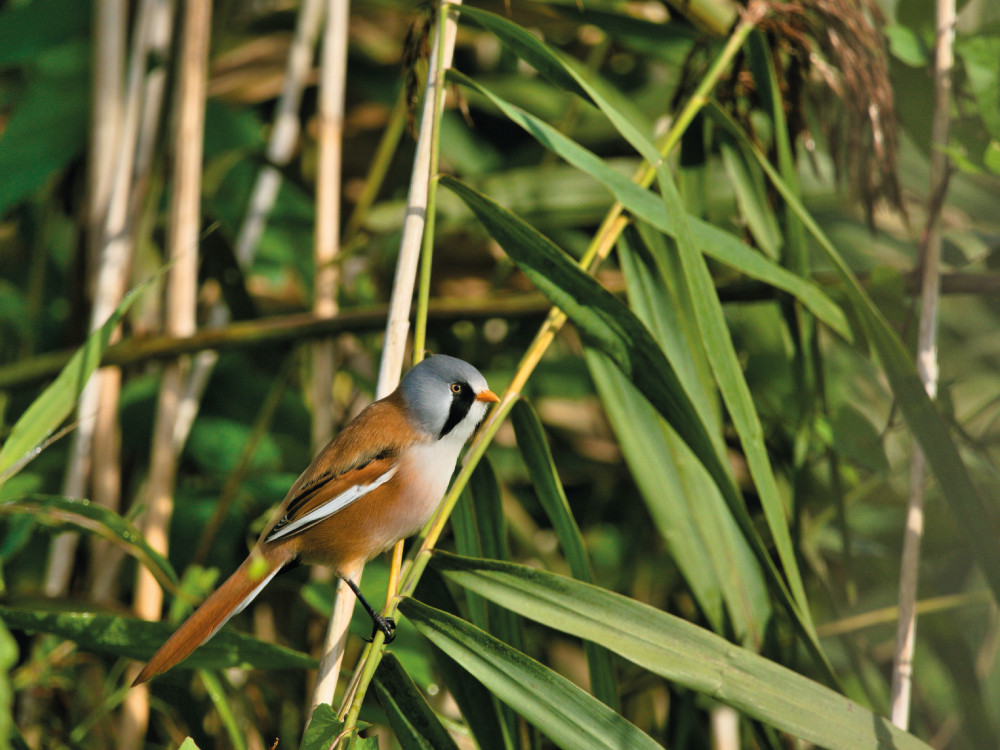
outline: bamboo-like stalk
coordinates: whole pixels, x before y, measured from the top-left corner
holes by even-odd
[[[318,105],[318,139],[319,153],[317,178],[314,258],[314,289],[313,312],[318,318],[332,318],[338,314],[337,290],[339,275],[336,260],[339,249],[343,120],[347,70],[349,0],[327,0],[323,37]],[[312,444],[314,452],[320,450],[332,437],[333,422],[331,385],[334,373],[334,340],[326,339],[314,343],[312,350],[312,396],[313,414]]]
[[[448,13],[448,7],[460,5],[458,0],[445,0],[439,4],[438,12],[446,15],[443,35],[435,32],[428,69],[428,74],[405,216],[390,305],[390,310],[376,391],[377,399],[386,396],[394,389],[400,378],[409,328],[409,312],[412,301],[421,246],[423,241],[427,216],[428,195],[430,188],[434,122],[438,116],[440,96],[444,86],[443,72],[451,66],[457,30],[457,20]]]
[[[440,104],[444,81],[443,71],[451,66],[458,21],[447,12],[447,5],[457,5],[457,0],[444,0],[438,10],[444,17],[441,34],[436,30],[433,41],[408,198],[386,328],[386,334],[376,390],[376,399],[389,395],[399,382],[403,363],[418,262],[426,226],[435,124],[440,115]],[[312,706],[333,701],[348,626],[354,605],[353,596],[342,582],[338,586],[337,595],[327,632],[327,645],[321,657],[319,675],[312,699]],[[358,577],[362,571],[353,571]]]
[[[267,147],[267,164],[257,175],[245,215],[235,243],[235,256],[242,267],[248,267],[254,256],[271,210],[277,198],[282,181],[280,169],[289,163],[297,147],[301,126],[299,112],[303,92],[308,80],[323,18],[324,0],[303,0],[300,7],[294,35],[289,52],[280,95],[275,110],[273,127]]]
[[[297,145],[300,131],[299,108],[311,68],[323,12],[323,0],[304,0],[300,8],[294,37],[290,49],[281,91],[276,108],[274,124],[267,148],[268,163],[259,171],[249,201],[247,211],[236,239],[235,254],[238,264],[245,269],[249,268],[266,225],[267,218],[278,196],[282,180],[280,168],[289,163]],[[217,351],[206,350],[199,353],[192,364],[175,426],[174,441],[178,449],[184,444],[196,418],[203,394],[218,358]],[[207,316],[206,325],[213,328],[225,325],[229,319],[228,309],[221,300],[213,305]]]
[[[172,14],[164,18],[162,12],[163,0],[143,0],[136,13],[135,25],[136,31],[129,62],[123,126],[108,211],[103,232],[103,253],[116,266],[115,293],[120,300],[125,291],[129,269],[134,255],[136,233],[145,192],[145,179],[140,189],[135,188],[144,146],[150,150],[158,128],[164,74],[162,70],[149,71],[147,67],[151,53],[166,49],[171,34]],[[93,498],[96,503],[114,510],[119,509],[121,488],[120,467],[120,438],[117,418],[121,379],[120,370],[104,367],[99,372],[101,379],[101,396],[93,454]],[[121,551],[103,540],[92,542],[92,572],[91,597],[99,601],[108,601],[114,598],[113,590],[118,568],[123,556]],[[148,175],[148,162],[142,166]]]
[[[347,74],[349,0],[327,0],[322,50],[318,115],[319,162],[317,180],[314,261],[314,314],[320,318],[334,318],[339,310],[336,295],[340,271],[335,262],[339,249],[343,125]],[[333,412],[332,383],[334,375],[335,340],[330,338],[315,342],[312,347],[312,443],[314,452],[318,452],[333,436]],[[337,617],[331,617],[325,632],[321,660],[312,692],[311,707],[332,700],[347,639],[347,623],[340,629]],[[346,590],[343,581],[338,580],[334,612],[353,604],[353,593]],[[354,571],[341,571],[359,584],[361,569]],[[318,571],[313,575],[324,575],[326,571]],[[346,611],[348,624],[351,611]]]
[[[125,260],[107,252],[105,226],[112,189],[124,113],[123,74],[126,42],[127,4],[121,0],[98,0],[95,5],[94,26],[92,115],[90,141],[88,187],[88,248],[95,270],[90,330],[101,326],[118,304],[124,292]],[[103,373],[97,373],[83,389],[77,407],[78,429],[74,432],[68,465],[62,490],[65,497],[86,497],[92,461],[92,448],[98,428],[97,416],[103,391],[107,390]],[[68,590],[78,538],[76,533],[65,533],[56,537],[52,543],[44,587],[47,596],[64,596]]]
[[[462,467],[435,513],[421,533],[416,544],[404,563],[398,594],[384,607],[383,616],[395,616],[401,598],[412,595],[430,559],[431,552],[473,471],[519,396],[528,379],[568,317],[559,308],[551,308],[549,314],[522,358],[510,383],[473,440],[464,458]],[[709,94],[766,11],[761,3],[753,3],[744,14],[722,51],[705,75],[688,102],[675,119],[670,129],[658,142],[658,150],[665,158],[679,141],[681,136],[696,115],[707,103]],[[354,731],[362,702],[384,652],[384,634],[376,631],[371,644],[365,649],[352,681],[353,693],[350,697],[350,703],[341,708],[345,732]],[[579,263],[581,268],[593,274],[610,252],[629,220],[623,214],[623,206],[617,202],[609,211]],[[645,163],[631,178],[638,184],[647,186],[655,176],[655,167]]]
[[[196,326],[196,302],[204,123],[211,13],[211,3],[206,0],[191,0],[185,5],[179,61],[176,126],[173,140],[174,152],[173,192],[168,233],[168,247],[172,265],[169,270],[165,326],[168,333],[179,336],[192,335]],[[160,389],[153,440],[146,512],[143,531],[149,545],[164,555],[167,551],[167,539],[177,458],[174,439],[174,427],[184,383],[184,362],[178,361],[165,367]],[[148,722],[149,708],[149,688],[144,685],[131,690],[124,701],[118,748],[132,750],[141,746]],[[145,568],[140,568],[137,575],[134,608],[139,617],[149,620],[159,620],[162,604],[162,590]],[[129,669],[128,679],[133,679],[137,670]]]
[[[929,214],[922,244],[921,261],[921,305],[918,332],[917,371],[930,398],[936,398],[938,378],[937,346],[936,342],[939,304],[942,206],[949,178],[949,162],[946,152],[950,130],[951,76],[954,63],[953,48],[956,18],[955,0],[937,0],[934,80],[935,90],[931,148]],[[898,602],[899,609],[891,688],[891,721],[905,731],[909,721],[916,628],[917,591],[920,548],[923,532],[923,506],[926,476],[926,459],[920,447],[915,445],[911,464],[910,488],[901,562]]]

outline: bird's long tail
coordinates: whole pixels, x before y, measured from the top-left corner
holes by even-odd
[[[233,616],[243,610],[284,566],[284,561],[269,561],[262,557],[252,554],[170,637],[157,651],[135,679],[132,685],[138,685],[166,671],[184,659],[199,646],[208,640]]]

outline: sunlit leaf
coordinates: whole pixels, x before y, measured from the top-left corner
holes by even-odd
[[[510,563],[462,558],[438,552],[432,564],[449,579],[549,627],[601,644],[642,668],[729,705],[747,715],[822,747],[838,750],[856,750],[863,747],[890,750],[927,750],[928,746],[867,709],[832,690],[684,620],[624,596],[555,574]]]
[[[925,390],[910,357],[896,333],[875,305],[827,236],[759,150],[747,142],[744,147],[756,156],[761,167],[812,236],[833,266],[844,285],[846,293],[862,325],[872,351],[884,368],[898,406],[919,443],[950,507],[965,532],[965,536],[996,596],[1000,598],[1000,549],[995,542],[1000,536],[1000,521],[994,508],[985,503],[973,483],[952,439],[950,428]],[[744,141],[746,136],[724,111],[713,105],[707,110],[719,124]]]
[[[540,119],[508,103],[481,84],[455,71],[449,71],[449,78],[483,94],[508,117],[536,139],[540,144],[597,180],[629,211],[672,237],[677,233],[676,221],[658,196],[629,179],[620,172]],[[821,320],[842,336],[850,339],[850,331],[842,312],[831,300],[812,283],[789,272],[748,247],[733,235],[695,217],[688,217],[692,230],[701,241],[703,251],[711,257],[747,275],[787,292],[795,297]]]
[[[671,365],[648,331],[630,310],[575,264],[554,244],[531,226],[455,178],[444,176],[440,182],[462,198],[484,226],[537,288],[541,291],[575,323],[587,343],[605,354],[667,420],[704,466],[720,490],[741,530],[777,592],[784,600],[795,622],[817,660],[833,680],[833,672],[819,644],[807,610],[802,609],[767,552],[718,449]],[[786,570],[797,580],[798,572],[784,520],[769,513],[773,534],[778,535],[779,548],[791,555]],[[770,471],[757,422],[757,433],[750,432],[747,444],[755,468]],[[723,372],[722,386],[727,390],[747,386],[740,375],[734,382],[729,373]],[[734,418],[756,419],[751,403],[733,402],[745,411]],[[719,302],[713,286],[710,293],[715,305]],[[722,334],[714,325],[711,332],[715,339]]]
[[[65,366],[59,375],[31,405],[17,421],[0,451],[0,485],[36,456],[47,437],[55,431],[71,412],[89,378],[98,365],[115,329],[138,295],[144,291],[152,281],[147,281],[130,291],[103,325],[88,336],[86,341]]]

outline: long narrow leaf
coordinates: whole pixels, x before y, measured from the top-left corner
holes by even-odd
[[[719,491],[673,430],[657,415],[644,408],[634,386],[594,353],[586,357],[627,461],[646,502],[674,552],[674,556],[699,600],[722,593],[731,622],[731,631],[709,618],[718,634],[733,632],[738,641],[758,647],[771,611],[762,571]],[[631,307],[647,325],[670,360],[689,364],[677,367],[679,376],[708,424],[720,425],[714,433],[722,441],[718,394],[700,338],[690,297],[676,253],[667,252],[668,238],[642,222],[637,228],[627,227],[619,240],[619,255]],[[692,547],[700,553],[691,560],[686,559]],[[702,559],[707,563],[702,571],[693,569]],[[705,589],[705,579],[711,579],[712,589]]]
[[[47,437],[53,433],[71,412],[88,380],[98,365],[115,329],[135,299],[150,284],[151,280],[138,286],[127,294],[117,308],[100,328],[92,332],[55,379],[16,422],[9,437],[0,450],[0,485],[37,455]],[[82,415],[86,419],[92,415]]]
[[[499,701],[481,684],[444,652],[436,647],[432,647],[442,679],[458,706],[481,750],[512,750],[515,746],[508,723],[502,716],[503,712],[512,710]],[[416,594],[419,599],[433,608],[454,614],[458,611],[454,598],[440,574],[432,568],[428,568],[422,576]]]
[[[402,750],[459,750],[454,741],[395,656],[390,652],[385,652],[375,677],[376,694]]]
[[[484,95],[504,114],[536,139],[540,144],[601,183],[631,213],[672,236],[676,235],[676,223],[659,197],[634,182],[587,150],[540,119],[510,104],[481,84],[453,70],[448,73],[449,78]],[[814,284],[786,270],[748,247],[736,237],[694,217],[688,217],[692,230],[701,241],[706,254],[740,272],[791,294],[828,326],[846,339],[850,339],[850,329],[841,309]]]
[[[477,465],[470,480],[468,488],[471,495],[475,512],[475,520],[480,547],[480,556],[492,559],[510,560],[511,556],[507,536],[507,524],[503,513],[501,493],[497,477],[488,458],[484,457]],[[513,647],[519,649],[523,648],[523,639],[521,623],[517,617],[508,611],[490,604],[487,609],[491,632]]]
[[[198,674],[206,689],[208,696],[219,715],[225,728],[231,744],[237,750],[246,750],[247,746],[245,735],[230,705],[229,698],[226,694],[221,682],[216,674],[212,671],[201,669]]]
[[[763,439],[763,429],[740,365],[722,307],[700,245],[690,229],[680,196],[669,172],[662,165],[657,172],[662,195],[669,211],[678,218],[678,237],[675,245],[693,306],[693,311],[712,370],[738,436],[760,498],[765,517],[801,618],[816,651],[821,654],[789,529],[787,516]]]
[[[454,510],[452,522],[456,537],[456,546],[460,551],[463,546],[472,548],[471,556],[510,560],[505,519],[503,515],[498,481],[488,460],[485,456],[476,466],[465,493],[465,502],[460,502]],[[484,600],[473,593],[466,591],[471,620],[477,627],[491,633],[515,649],[523,650],[523,638],[521,622],[515,613]],[[519,719],[513,710],[499,702],[497,707],[506,728],[505,737],[517,737]],[[438,608],[451,611],[445,607]]]
[[[774,168],[724,111],[714,104],[708,111],[716,121],[745,143],[745,148],[756,157],[763,170],[806,229],[815,239],[845,285],[846,293],[860,321],[871,348],[882,364],[899,407],[925,454],[941,490],[962,528],[996,598],[1000,600],[1000,546],[995,542],[1000,536],[1000,519],[995,509],[985,503],[973,483],[951,436],[951,430],[923,386],[910,357],[899,338],[870,298],[835,247]]]
[[[593,579],[590,560],[585,548],[582,535],[574,518],[557,473],[554,460],[548,446],[541,423],[535,411],[525,400],[521,399],[513,407],[511,415],[518,446],[529,472],[537,495],[552,525],[574,578],[591,583]],[[606,650],[588,642],[585,648],[594,695],[611,708],[620,711],[620,706],[613,664]]]
[[[13,514],[26,514],[42,522],[72,525],[93,533],[123,548],[144,564],[164,587],[176,593],[179,585],[179,579],[168,559],[149,546],[144,537],[129,521],[109,509],[96,505],[85,499],[79,500],[56,496],[33,495],[9,502],[0,504],[0,515]]]
[[[29,633],[50,633],[75,642],[83,650],[95,653],[141,660],[147,660],[174,630],[173,626],[164,622],[148,622],[132,618],[88,612],[49,612],[4,606],[0,605],[0,616],[9,628]],[[263,669],[295,668],[302,669],[316,669],[317,661],[306,654],[273,644],[263,642],[246,635],[224,630],[211,639],[181,664],[179,668],[195,668],[216,669],[242,666]]]
[[[412,599],[404,599],[399,608],[426,638],[450,656],[559,746],[569,750],[608,749],[651,750],[661,747],[623,717],[558,674],[462,620]]]
[[[888,750],[927,750],[925,743],[897,728],[888,721],[830,689],[690,623],[627,597],[555,574],[509,563],[466,559],[438,552],[432,564],[451,580],[542,624],[601,644],[643,668],[727,704],[750,716],[819,746],[836,750],[878,748]]]
[[[820,646],[807,611],[803,611],[760,540],[746,507],[704,424],[680,382],[674,369],[647,330],[628,308],[570,261],[568,257],[546,237],[508,211],[455,178],[444,176],[440,182],[460,196],[494,238],[535,285],[574,322],[587,342],[604,353],[668,421],[704,466],[718,487],[769,580],[783,600],[811,651],[832,680],[837,679]],[[774,534],[783,530],[787,541],[788,527],[775,525]],[[788,572],[798,575],[793,557]]]

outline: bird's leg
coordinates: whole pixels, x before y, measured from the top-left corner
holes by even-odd
[[[385,636],[385,643],[388,644],[394,640],[396,623],[393,618],[383,616],[374,609],[364,597],[355,583],[348,578],[343,579],[354,593],[372,620],[373,621],[372,640],[377,631],[381,631]]]

